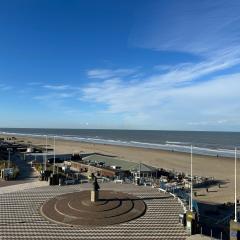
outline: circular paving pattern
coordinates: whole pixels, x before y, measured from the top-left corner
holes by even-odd
[[[42,205],[40,210],[43,216],[49,220],[56,223],[74,226],[80,226],[85,225],[92,226],[100,226],[117,224],[130,221],[139,217],[143,215],[146,210],[146,206],[143,200],[140,199],[133,195],[121,192],[117,192],[108,190],[103,190],[99,191],[99,200],[96,202],[91,202],[90,197],[91,191],[85,191],[70,193],[58,196],[47,201]]]

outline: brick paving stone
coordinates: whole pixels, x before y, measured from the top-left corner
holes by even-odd
[[[113,239],[111,240],[136,239],[144,240],[163,239],[183,240],[187,238],[186,230],[178,223],[178,215],[183,211],[182,206],[178,203],[176,199],[153,188],[141,186],[137,186],[130,184],[116,184],[111,182],[101,184],[101,189],[117,191],[135,195],[144,200],[147,206],[146,214],[141,217],[132,221],[116,225],[96,227],[83,226],[79,227],[72,227],[60,225],[49,222],[41,215],[39,210],[41,205],[47,200],[57,196],[63,194],[87,190],[92,188],[91,184],[87,184],[67,186],[48,186],[33,188],[14,189],[17,191],[6,192],[0,195],[0,226],[1,240],[15,239],[24,240],[33,239],[44,240],[57,239],[61,240],[72,239],[76,240],[80,239],[84,240],[97,239]]]

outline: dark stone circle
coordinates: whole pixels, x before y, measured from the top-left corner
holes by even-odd
[[[118,224],[130,221],[142,216],[146,210],[146,205],[143,200],[127,193],[103,190],[99,191],[99,200],[96,202],[91,202],[90,197],[90,191],[85,191],[70,193],[58,196],[47,201],[42,205],[40,209],[41,213],[44,217],[50,221],[61,224],[73,226],[101,226]]]

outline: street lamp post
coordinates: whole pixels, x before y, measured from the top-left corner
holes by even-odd
[[[10,168],[10,164],[11,160],[10,151],[12,149],[8,148],[8,168]]]

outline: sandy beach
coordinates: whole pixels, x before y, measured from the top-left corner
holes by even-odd
[[[96,144],[56,139],[56,153],[78,153],[82,151],[87,153],[96,152],[116,156],[121,159],[138,163],[141,162],[155,167],[175,170],[184,172],[188,174],[190,173],[190,154],[152,149],[120,146],[101,144]],[[193,175],[213,177],[223,182],[220,189],[217,185],[210,188],[208,194],[205,189],[196,189],[199,195],[196,199],[203,201],[215,203],[234,202],[234,159],[219,157],[214,157],[199,155],[193,155]],[[38,145],[45,144],[45,139],[37,137],[24,137],[15,136],[18,140],[22,140],[25,142],[32,142],[32,144]],[[48,144],[53,148],[53,139],[49,139]],[[6,137],[6,135],[0,135],[0,137]],[[237,197],[240,198],[240,190]],[[238,164],[238,173],[240,169]]]

